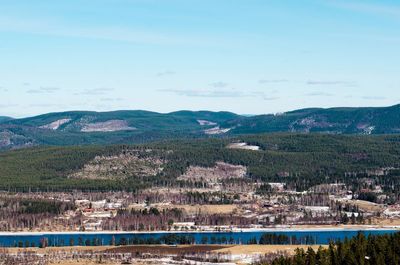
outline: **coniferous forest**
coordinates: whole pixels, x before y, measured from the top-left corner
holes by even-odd
[[[376,177],[376,182],[385,188],[385,192],[397,194],[400,189],[400,136],[395,135],[381,136],[351,136],[312,134],[266,134],[231,138],[187,140],[172,140],[140,145],[88,146],[66,147],[41,147],[0,152],[0,189],[10,191],[65,191],[77,189],[91,191],[123,190],[134,191],[151,186],[201,186],[205,183],[181,181],[177,179],[190,166],[212,167],[219,161],[247,167],[245,182],[286,182],[287,188],[302,191],[319,184],[328,183],[344,183],[356,188],[362,185],[361,179],[368,177]],[[114,156],[133,151],[141,158],[155,158],[163,162],[163,170],[147,177],[146,173],[139,175],[129,169],[119,172],[122,177],[116,178],[91,179],[85,178],[71,178],[70,176],[81,169],[96,157],[103,156]],[[232,149],[226,147],[233,142],[244,142],[261,147],[258,151]]]
[[[394,233],[396,234],[388,235],[372,236],[366,237],[362,234],[349,240],[343,242],[331,243],[327,248],[321,247],[316,251],[311,247],[306,250],[301,249],[297,249],[295,255],[291,257],[281,257],[271,262],[259,262],[258,265],[341,265],[395,265],[400,264],[400,233]]]

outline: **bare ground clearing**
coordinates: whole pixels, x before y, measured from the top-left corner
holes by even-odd
[[[234,245],[226,248],[222,249],[213,250],[213,252],[218,252],[222,253],[229,252],[229,253],[237,255],[244,254],[250,255],[251,254],[267,254],[279,252],[286,252],[292,254],[297,248],[301,248],[306,249],[311,246],[316,252],[320,246],[321,245],[310,245],[312,246],[304,245]],[[325,247],[327,246],[322,246]]]
[[[359,209],[370,212],[373,211],[377,212],[382,210],[384,206],[382,205],[366,201],[358,200],[345,200],[344,202],[349,204],[354,205],[359,207]]]
[[[126,153],[114,156],[97,156],[79,171],[69,176],[70,178],[89,179],[99,179],[103,180],[108,179],[124,179],[130,176],[144,177],[147,176],[154,176],[162,171],[164,162],[160,159],[156,157],[141,157],[133,152],[128,152]]]
[[[215,166],[206,168],[207,167],[194,166],[190,166],[184,174],[177,179],[181,180],[202,181],[207,181],[215,183],[219,181],[224,179],[235,178],[243,178],[246,174],[246,167],[239,165],[234,165],[222,162],[217,162]]]

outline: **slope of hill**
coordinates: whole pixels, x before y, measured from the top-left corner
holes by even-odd
[[[5,149],[20,148],[35,145],[71,145],[96,144],[139,143],[170,138],[193,137],[204,135],[203,131],[210,128],[216,124],[231,119],[237,118],[238,115],[227,112],[213,112],[203,111],[197,112],[183,111],[166,114],[144,111],[85,112],[81,111],[72,111],[74,112],[51,113],[28,118],[5,121],[0,124],[0,149]]]
[[[5,116],[0,116],[0,123],[11,120],[13,118]]]
[[[231,133],[252,133],[275,132],[321,132],[337,134],[387,134],[400,132],[400,105],[390,107],[374,108],[343,108],[317,109],[303,109],[275,115],[262,115],[250,117],[240,117],[239,119],[227,121],[223,126],[226,127],[234,127]]]
[[[40,147],[8,151],[0,153],[0,190],[44,190],[48,189],[61,190],[81,189],[100,190],[133,190],[148,187],[181,185],[180,181],[194,185],[211,179],[220,168],[232,178],[237,174],[234,181],[255,182],[284,182],[293,189],[303,190],[322,183],[352,183],[359,178],[362,184],[365,178],[372,174],[379,174],[382,184],[387,183],[395,192],[400,190],[400,180],[398,176],[400,165],[400,135],[384,136],[370,136],[311,134],[286,134],[266,134],[219,139],[176,140],[138,145],[94,146]],[[229,148],[230,143],[245,142],[261,147],[258,151]],[[392,176],[388,173],[383,179],[380,173],[391,170],[397,170]]]
[[[5,123],[8,124],[30,126],[39,128],[50,129],[59,131],[78,132],[82,132],[84,127],[92,124],[96,124],[113,121],[123,121],[126,126],[140,130],[169,130],[174,131],[200,128],[199,120],[209,120],[213,122],[221,122],[238,117],[238,115],[227,112],[214,112],[202,111],[196,112],[182,111],[165,114],[137,110],[139,111],[124,111],[102,112],[87,112],[77,111],[73,112],[53,113],[46,114],[34,117],[15,120]],[[126,128],[119,128],[120,124],[116,123],[113,129],[116,131],[126,130]],[[109,131],[105,129],[104,131]]]
[[[125,144],[140,143],[165,139],[203,137],[280,132],[297,132],[306,133],[313,132],[335,134],[391,134],[400,133],[400,105],[390,107],[372,108],[358,108],[304,109],[273,115],[243,116],[228,112],[192,111],[181,111],[164,114],[146,111],[124,111],[102,112],[76,111],[57,113],[51,113],[23,119],[14,119],[0,118],[0,149],[12,149],[40,145],[71,145],[94,144]]]

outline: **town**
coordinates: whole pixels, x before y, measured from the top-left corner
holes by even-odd
[[[302,192],[287,189],[285,183],[273,183],[251,184],[237,183],[229,185],[215,182],[211,188],[150,188],[137,193],[123,192],[87,192],[75,191],[70,193],[64,192],[12,193],[6,192],[0,193],[0,230],[9,232],[26,231],[191,231],[225,231],[276,227],[335,226],[367,225],[373,227],[395,227],[400,225],[400,205],[384,203],[387,196],[383,194],[382,187],[374,184],[372,179],[362,179],[370,188],[361,189],[359,194],[355,194],[342,183],[318,185]]]

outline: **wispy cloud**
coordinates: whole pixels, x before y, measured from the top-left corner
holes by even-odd
[[[0,87],[0,91],[3,92],[7,92],[8,90],[8,89],[1,86]]]
[[[114,91],[114,88],[101,87],[99,88],[89,89],[85,89],[81,91],[75,93],[75,95],[104,95],[112,91]]]
[[[214,82],[210,84],[211,87],[218,88],[224,88],[228,86],[229,84],[225,82],[219,81],[218,82]]]
[[[264,96],[263,99],[267,101],[272,101],[280,99],[279,97],[272,97]]]
[[[192,89],[158,89],[159,92],[171,93],[180,96],[192,97],[207,98],[236,98],[251,97],[255,97],[266,100],[275,100],[279,97],[268,97],[264,92],[260,91],[244,91],[236,89],[198,89],[200,90]]]
[[[176,74],[176,72],[171,70],[165,70],[167,71],[158,72],[156,75],[159,77],[174,75]]]
[[[66,106],[64,104],[60,104],[44,103],[33,103],[35,104],[31,104],[28,106],[35,108],[47,108],[51,107],[51,108],[55,107],[62,108]]]
[[[191,45],[200,46],[219,45],[220,40],[212,40],[211,37],[185,34],[175,34],[171,32],[163,31],[154,31],[147,29],[142,29],[117,25],[109,26],[92,26],[70,23],[65,23],[59,20],[52,20],[41,18],[27,18],[2,16],[0,19],[0,31],[7,32],[14,32],[38,35],[43,35],[55,37],[65,37],[91,39],[117,41],[139,44],[168,45]]]
[[[327,86],[333,86],[338,85],[347,86],[351,86],[353,87],[357,85],[356,82],[351,81],[335,80],[309,80],[305,83],[308,85],[312,85]]]
[[[316,97],[320,96],[329,97],[335,96],[333,94],[325,92],[317,91],[313,92],[311,92],[304,95],[307,96]]]
[[[201,90],[191,89],[161,89],[157,91],[171,93],[181,96],[194,97],[221,98],[230,98],[247,96],[247,94],[241,91],[233,89],[230,90],[226,89],[222,90],[210,89]]]
[[[381,96],[365,96],[363,97],[362,98],[362,99],[367,100],[385,100],[388,98]]]
[[[107,97],[109,98],[101,98],[100,101],[107,102],[118,102],[123,101],[123,98],[111,98]]]
[[[381,2],[383,1],[378,1],[374,3],[368,3],[364,1],[330,1],[329,4],[337,7],[354,11],[358,12],[367,13],[384,16],[390,16],[395,18],[399,18],[400,16],[400,5],[391,5]]]
[[[6,108],[4,109],[12,107],[17,107],[20,105],[13,103],[8,103],[4,104],[0,104],[0,108]]]
[[[276,83],[282,83],[290,81],[286,79],[260,79],[262,80],[257,81],[261,84]]]
[[[30,89],[26,91],[27,93],[34,94],[48,94],[53,93],[61,89],[58,87],[41,87],[37,89]]]

